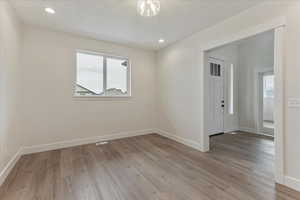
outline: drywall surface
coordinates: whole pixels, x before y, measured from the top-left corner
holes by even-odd
[[[263,104],[264,105],[263,112],[263,120],[265,121],[274,122],[274,98],[272,97],[265,97],[263,101],[264,101]]]
[[[21,25],[17,18],[13,9],[7,1],[0,1],[0,173],[19,149],[22,143],[20,134],[18,136],[19,120],[18,105],[17,101],[19,97],[19,78],[20,62],[19,64],[20,56],[20,50],[22,37],[21,36]]]
[[[279,17],[285,17],[287,22],[285,37],[284,66],[285,87],[284,85],[285,102],[290,98],[300,98],[300,91],[299,80],[300,68],[298,64],[300,61],[299,51],[300,53],[300,23],[299,19],[300,15],[300,4],[293,1],[294,3],[288,3],[272,2],[259,5],[206,30],[199,32],[164,49],[159,51],[157,55],[158,59],[157,81],[160,91],[158,96],[159,108],[158,128],[162,130],[183,138],[187,140],[192,140],[201,144],[201,140],[203,132],[202,115],[203,111],[201,107],[202,97],[202,69],[201,48],[214,41],[226,38],[236,34],[236,33],[273,20]],[[300,110],[296,108],[288,108],[285,103],[285,110],[284,119],[285,127],[284,136],[285,146],[284,150],[285,156],[285,175],[292,177],[296,179],[300,179],[300,163],[299,159],[300,149],[299,145],[300,137],[299,131],[300,129]]]
[[[112,134],[141,131],[155,128],[155,114],[156,110],[155,101],[155,52],[125,47],[111,43],[98,41],[58,32],[53,32],[48,30],[30,26],[26,26],[24,30],[24,34],[22,82],[22,101],[21,105],[23,116],[23,122],[22,126],[23,132],[26,136],[24,145],[27,146],[37,145]],[[77,98],[73,97],[75,82],[76,59],[75,54],[77,49],[106,53],[112,55],[129,57],[131,64],[132,88],[132,97],[124,98]]]

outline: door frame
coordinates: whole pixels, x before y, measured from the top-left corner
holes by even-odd
[[[200,64],[202,64],[202,68],[200,65],[201,85],[201,90],[200,92],[202,101],[200,107],[201,111],[200,126],[201,124],[202,133],[200,133],[200,147],[201,151],[205,152],[209,151],[209,137],[207,131],[206,125],[207,121],[206,117],[207,109],[206,110],[207,100],[206,96],[207,88],[207,84],[205,76],[205,68],[207,60],[207,56],[205,52],[218,47],[256,35],[262,33],[269,31],[274,30],[274,71],[275,83],[274,114],[275,127],[274,131],[275,139],[275,181],[280,184],[284,184],[284,122],[283,118],[284,112],[284,97],[283,84],[284,86],[283,77],[284,65],[283,61],[284,51],[283,52],[284,44],[284,34],[286,26],[286,21],[285,17],[280,17],[271,21],[255,26],[232,35],[225,35],[224,38],[216,41],[211,41],[206,45],[201,48],[199,52],[200,60]]]
[[[255,102],[254,107],[255,120],[256,132],[258,134],[264,135],[272,137],[272,136],[264,132],[263,121],[263,104],[262,97],[263,99],[262,93],[263,91],[261,90],[263,85],[263,75],[267,73],[274,75],[274,71],[273,67],[271,68],[255,69],[254,76],[254,97],[253,102]],[[274,137],[274,129],[273,131],[273,135]]]

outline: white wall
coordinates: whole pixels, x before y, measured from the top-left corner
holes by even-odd
[[[238,65],[238,44],[234,43],[227,45],[212,50],[208,52],[207,51],[207,56],[223,60],[224,62],[224,98],[225,102],[224,117],[224,130],[225,132],[229,132],[234,130],[238,130],[239,128],[238,95],[238,77],[236,71],[237,73]],[[233,64],[235,70],[234,75],[234,114],[229,114],[229,106],[230,96],[229,98],[230,90],[230,66]]]
[[[299,37],[300,33],[300,3],[295,3],[291,5],[275,2],[277,3],[268,3],[259,5],[206,30],[199,32],[164,49],[158,52],[158,88],[160,89],[159,96],[159,112],[158,125],[160,129],[190,141],[197,141],[201,146],[202,128],[202,115],[201,104],[202,62],[200,55],[201,46],[202,47],[213,41],[228,37],[244,30],[285,15],[287,22],[285,48],[285,69],[284,73],[285,79],[285,102],[290,97],[300,98],[300,91],[299,80],[300,68],[297,63],[300,63],[300,41]],[[285,113],[284,117],[285,125],[284,137],[285,145],[284,151],[285,157],[285,175],[300,179],[300,163],[299,159],[300,149],[299,145],[300,137],[299,131],[300,127],[299,119],[300,113],[300,109],[289,109],[285,104]]]
[[[252,37],[242,41],[238,46],[239,58],[239,65],[238,69],[239,77],[239,107],[239,126],[244,130],[253,130],[255,133],[257,130],[256,119],[257,117],[255,109],[256,109],[255,88],[255,84],[258,80],[255,80],[255,72],[261,71],[265,69],[272,71],[274,68],[274,34],[272,30],[271,32],[267,32],[254,37]]]
[[[265,97],[263,101],[264,101],[263,104],[264,105],[263,112],[263,120],[265,121],[269,121],[274,122],[274,98],[269,97]]]
[[[14,11],[6,1],[0,1],[0,173],[9,161],[19,149],[21,145],[21,135],[18,134],[19,122],[19,116],[17,100],[19,96],[18,87],[20,65],[19,62],[20,58],[19,54],[21,42],[21,25],[14,13]]]
[[[155,115],[156,111],[155,98],[155,53],[153,52],[140,49],[130,48],[111,43],[98,41],[75,36],[68,34],[50,31],[29,26],[24,29],[24,36],[22,78],[21,111],[23,115],[22,133],[26,136],[24,145],[27,146],[58,142],[68,140],[106,135],[110,134],[144,130],[155,128]],[[73,98],[75,71],[75,49],[89,50],[99,52],[106,52],[113,55],[128,56],[131,62],[132,82],[132,97],[128,98],[117,98],[109,99],[105,98],[91,99]]]

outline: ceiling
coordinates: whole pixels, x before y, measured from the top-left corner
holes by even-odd
[[[12,3],[21,19],[26,23],[52,29],[90,37],[97,39],[135,46],[155,50],[159,49],[178,40],[182,39],[198,31],[202,30],[255,5],[263,0],[161,0],[161,11],[158,16],[150,18],[146,18],[139,15],[136,10],[137,0],[11,0]],[[44,7],[53,7],[56,11],[56,15],[50,15],[44,12]],[[159,38],[164,38],[166,42],[162,44],[157,43]]]

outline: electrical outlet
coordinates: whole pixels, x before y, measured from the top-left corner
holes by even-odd
[[[300,98],[289,98],[288,101],[288,107],[291,108],[300,108]]]

